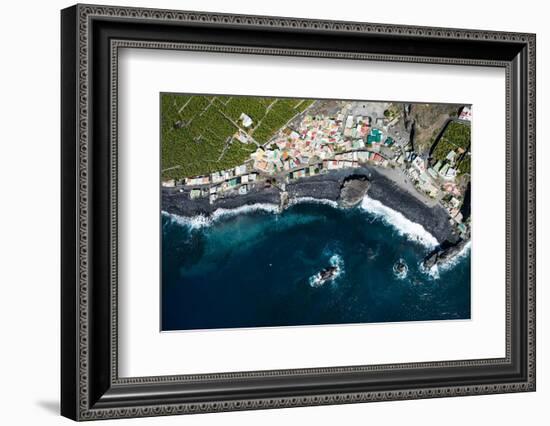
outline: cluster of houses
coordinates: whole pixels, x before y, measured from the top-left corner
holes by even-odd
[[[467,239],[471,236],[469,235],[470,229],[469,221],[465,220],[463,215],[461,211],[462,203],[460,193],[454,193],[450,191],[447,191],[447,195],[441,199],[440,203],[447,211],[450,217],[449,221],[452,225],[456,227],[460,235],[463,239]]]
[[[425,160],[419,156],[415,156],[412,160],[411,165],[406,172],[411,179],[415,182],[418,188],[433,198],[435,198],[440,194],[439,186],[427,172]]]
[[[433,198],[438,197],[442,191],[446,194],[440,201],[442,205],[447,211],[450,217],[450,222],[457,227],[462,236],[466,237],[469,230],[468,226],[463,221],[463,216],[460,211],[461,205],[462,192],[455,180],[457,170],[452,168],[451,159],[446,158],[446,162],[439,161],[432,167],[426,168],[426,161],[421,157],[413,154],[414,157],[411,162],[411,166],[406,172],[416,185],[421,190]]]
[[[461,206],[461,200],[462,192],[458,186],[455,179],[458,173],[456,166],[457,157],[465,152],[460,148],[456,151],[450,150],[444,160],[440,160],[432,167],[428,170],[432,176],[439,178],[443,182],[442,189],[449,195],[441,200],[441,204],[446,208],[450,217],[451,224],[455,225],[463,238],[468,238],[469,228],[463,221],[464,219],[460,210]],[[463,110],[468,109],[466,106]]]
[[[336,120],[327,118],[319,120],[307,115],[300,125],[299,131],[287,129],[280,132],[268,147],[259,149],[251,155],[254,162],[254,168],[268,174],[272,174],[304,167],[312,161],[317,161],[332,157],[335,153],[337,144],[343,140],[340,130],[340,125]]]
[[[248,173],[248,169],[246,164],[242,164],[234,168],[215,172],[209,175],[186,178],[182,181],[185,186],[195,186],[215,184],[219,184],[228,181],[236,177],[245,177],[243,178],[255,177],[258,173]]]
[[[331,171],[343,169],[360,167],[361,163],[365,163],[369,162],[380,167],[388,167],[390,162],[378,153],[366,151],[354,151],[335,155],[333,159],[325,160],[321,162],[298,169],[293,171],[288,174],[288,180],[298,179],[304,177],[313,176]]]
[[[440,198],[442,204],[448,211],[452,221],[463,234],[469,232],[460,212],[462,195],[461,190],[455,179],[457,175],[456,161],[463,152],[450,151],[444,159],[429,168],[427,161],[412,151],[404,152],[392,148],[394,141],[379,128],[372,128],[370,117],[357,116],[340,113],[333,117],[306,115],[295,130],[288,128],[282,130],[266,145],[257,149],[246,163],[231,169],[219,171],[206,176],[197,176],[184,179],[183,184],[192,188],[189,193],[190,199],[208,197],[211,204],[226,193],[246,194],[262,175],[273,175],[281,173],[287,181],[316,175],[334,170],[353,168],[368,163],[381,167],[407,164],[406,173],[414,183],[418,189],[433,198]],[[252,124],[251,118],[243,114],[239,119],[245,128]],[[236,138],[246,144],[250,137],[240,129]],[[468,119],[469,111],[464,108],[464,119]]]
[[[360,163],[370,163],[382,167],[388,167],[390,162],[379,150],[384,146],[391,147],[395,141],[390,137],[385,138],[381,130],[370,126],[371,118],[340,113],[336,117],[316,116],[306,115],[295,130],[286,128],[279,132],[273,140],[264,147],[259,147],[251,156],[251,160],[232,169],[219,171],[206,176],[197,176],[184,179],[183,185],[193,187],[189,194],[191,199],[208,197],[211,203],[228,191],[236,191],[240,194],[246,194],[258,178],[259,173],[273,175],[281,172],[286,174],[287,181],[340,169],[359,167]],[[235,136],[243,143],[249,142],[249,136],[240,129]],[[239,119],[244,127],[249,127],[253,122],[243,113]]]
[[[226,170],[218,171],[206,176],[199,176],[184,179],[183,184],[186,186],[201,187],[191,189],[189,195],[191,199],[209,197],[211,204],[221,195],[225,192],[236,190],[240,194],[245,194],[249,191],[249,186],[255,183],[259,174],[253,171],[249,172],[246,164],[242,164],[234,168]]]
[[[448,199],[441,200],[441,204],[445,207],[449,214],[451,224],[453,224],[458,228],[461,233],[465,233],[469,230],[465,223],[463,223],[463,215],[461,212],[461,203],[460,199],[454,196],[449,196]]]
[[[418,187],[433,198],[437,197],[441,189],[453,195],[460,195],[460,191],[455,181],[458,174],[458,170],[456,166],[456,161],[459,155],[464,153],[451,150],[443,160],[439,160],[432,167],[426,167],[426,161],[421,157],[412,152],[407,153],[407,155],[400,155],[396,162],[401,165],[407,160],[411,165],[406,172],[410,178],[417,183]]]
[[[369,162],[375,165],[383,167],[388,167],[390,164],[390,162],[385,156],[378,152],[366,150],[362,150],[358,151],[353,151],[335,155],[334,160],[345,160],[349,161],[365,163]]]
[[[323,172],[324,168],[324,164],[320,164],[316,165],[313,165],[305,167],[304,168],[293,171],[288,174],[288,180],[290,180],[302,178],[306,177],[315,176]]]
[[[383,160],[379,154],[375,159],[374,153],[379,152],[382,145],[391,146],[394,141],[389,137],[384,140],[382,130],[370,127],[370,117],[339,114],[335,117],[306,116],[301,122],[297,130],[286,129],[280,132],[268,147],[260,147],[251,156],[253,160],[253,167],[263,173],[272,174],[304,168],[313,163],[323,163],[323,169],[330,170],[346,167],[355,167],[338,158],[338,153],[350,151],[357,151],[356,157],[350,160],[356,163],[371,161],[382,164]]]
[[[353,115],[348,115],[346,119],[343,133],[345,137],[353,139],[362,138],[366,137],[368,135],[371,122],[370,117],[365,117],[365,119],[361,116],[354,117]],[[336,119],[341,122],[344,118],[344,114],[339,114]]]

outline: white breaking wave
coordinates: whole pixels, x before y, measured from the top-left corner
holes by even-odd
[[[308,203],[323,204],[328,205],[334,208],[338,208],[339,207],[337,202],[332,200],[326,199],[322,199],[311,197],[297,197],[290,200],[289,201],[289,205],[294,205],[304,203]]]
[[[422,262],[420,264],[420,270],[435,279],[437,279],[440,277],[440,273],[451,269],[459,263],[461,259],[465,258],[471,250],[471,241],[468,241],[460,251],[454,256],[446,261],[442,263],[433,265],[431,268],[427,269],[423,267]]]
[[[438,245],[438,242],[434,236],[427,231],[423,226],[408,219],[402,214],[386,206],[379,201],[371,198],[365,195],[361,204],[362,209],[380,218],[387,224],[392,226],[401,235],[412,241],[418,242],[428,248],[433,249]]]
[[[259,211],[275,214],[280,213],[279,205],[264,203],[255,203],[257,204],[246,205],[240,206],[234,209],[230,209],[218,208],[211,214],[211,218],[213,222],[225,217],[230,217],[235,216],[241,214]]]
[[[191,217],[182,216],[164,211],[160,212],[167,217],[179,224],[188,226],[192,229],[198,229],[212,225],[215,222],[223,218],[235,216],[251,212],[260,211],[275,214],[281,213],[279,206],[275,204],[263,203],[254,203],[256,204],[244,205],[231,209],[219,208],[209,215],[198,215]],[[290,200],[288,205],[294,205],[302,203],[313,203],[329,205],[334,208],[338,208],[338,202],[326,199],[319,199],[311,197],[298,197]]]
[[[408,219],[402,214],[386,206],[380,202],[365,195],[361,204],[361,208],[366,211],[381,219],[387,224],[391,226],[401,235],[412,241],[418,242],[428,248],[432,249],[436,247],[438,243],[434,236],[429,233],[423,226]],[[210,216],[203,215],[199,215],[191,217],[186,217],[162,211],[162,214],[170,218],[177,223],[188,226],[193,229],[198,229],[209,226],[222,218],[235,216],[240,214],[259,211],[275,214],[282,212],[277,204],[257,203],[255,204],[245,205],[232,209],[217,208]],[[313,203],[329,205],[334,208],[340,208],[336,201],[311,197],[298,197],[290,200],[288,205],[293,205],[303,203]]]
[[[232,209],[217,208],[210,216],[202,215],[198,215],[191,217],[186,217],[175,214],[162,211],[162,214],[168,217],[175,222],[179,224],[188,226],[192,229],[198,229],[212,225],[215,222],[223,218],[235,216],[246,213],[258,211],[261,211],[269,213],[276,214],[280,212],[279,206],[274,204],[260,203],[255,203],[257,204],[245,205]]]
[[[331,266],[337,267],[341,270],[343,267],[344,262],[341,256],[337,254],[333,254],[329,260],[329,264],[330,262]]]
[[[198,229],[210,225],[211,221],[209,217],[203,215],[199,215],[191,217],[180,216],[176,214],[165,212],[167,211],[161,211],[162,215],[169,218],[173,222],[190,227],[192,229]]]

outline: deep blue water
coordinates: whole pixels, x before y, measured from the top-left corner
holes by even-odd
[[[470,255],[468,249],[455,263],[434,274],[424,273],[418,265],[429,250],[429,244],[414,241],[415,227],[410,223],[379,211],[374,213],[361,207],[345,210],[318,203],[303,203],[292,206],[281,214],[255,210],[222,217],[207,226],[195,227],[182,220],[162,214],[162,330],[173,330],[382,322],[457,319],[470,319]],[[319,287],[311,287],[310,278],[336,260],[341,267],[339,277]],[[394,274],[393,265],[402,258],[408,266],[407,277],[400,279]]]

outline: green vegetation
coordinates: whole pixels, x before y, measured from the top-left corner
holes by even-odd
[[[299,102],[297,103],[295,107],[294,107],[297,112],[303,112],[314,103],[314,100],[308,99],[303,99]]]
[[[461,175],[462,174],[470,174],[471,170],[471,157],[470,153],[465,153],[458,163],[458,169]]]
[[[389,107],[383,113],[385,118],[391,121],[395,118],[400,115],[401,111],[401,104],[393,104],[393,103],[389,105]]]
[[[443,138],[441,138],[432,154],[433,161],[434,163],[440,160],[444,161],[449,151],[454,150],[456,149],[455,145],[451,143],[447,140]]]
[[[455,104],[411,104],[411,117],[415,122],[414,148],[419,153],[423,155],[429,152],[433,145],[435,138],[439,133],[443,126],[449,118],[455,116],[460,106]]]
[[[185,177],[202,175],[236,166],[243,163],[258,146],[252,142],[245,144],[233,138],[239,126],[260,144],[264,144],[286,123],[293,117],[302,112],[313,103],[314,100],[249,97],[161,94],[161,135],[162,179],[180,179]],[[250,129],[244,129],[239,119],[243,112],[254,121]]]
[[[299,113],[304,111],[307,107],[311,105],[313,101],[309,100],[295,99],[273,99],[266,114],[262,118],[258,125],[254,129],[252,134],[254,138],[258,143],[263,144],[267,142],[274,134],[292,118]]]
[[[223,111],[235,121],[239,119],[240,115],[244,112],[256,123],[265,115],[267,107],[269,104],[266,98],[242,97],[225,97],[228,103],[223,107]]]
[[[459,123],[459,122],[454,121],[449,123],[442,137],[450,141],[458,147],[462,148],[466,151],[469,147],[470,143],[470,126],[466,124]]]
[[[455,151],[459,154],[458,150],[460,149],[465,152],[469,151],[471,135],[471,130],[469,125],[464,124],[452,121],[454,122],[449,123],[443,134],[437,144],[432,154],[432,158],[434,163],[440,160],[444,161],[447,155],[451,151]],[[465,155],[463,158],[468,157],[468,164],[469,162],[469,156]],[[461,170],[463,173],[467,173],[465,171]],[[469,171],[469,164],[468,169]]]

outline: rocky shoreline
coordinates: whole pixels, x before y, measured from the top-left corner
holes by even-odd
[[[200,215],[208,216],[218,209],[232,209],[247,205],[260,204],[271,204],[286,207],[289,200],[308,197],[335,201],[344,207],[350,207],[357,204],[359,199],[366,192],[370,198],[377,200],[386,206],[404,215],[407,219],[419,224],[437,239],[440,244],[445,242],[456,243],[456,238],[449,223],[447,214],[441,206],[429,206],[401,188],[385,176],[379,173],[372,167],[365,166],[359,168],[344,170],[340,170],[317,176],[300,179],[286,185],[286,194],[282,200],[280,189],[273,186],[262,188],[251,188],[247,194],[230,196],[218,199],[211,205],[207,198],[190,199],[188,189],[162,188],[162,210],[177,215],[189,217]],[[364,185],[354,183],[346,189],[345,183],[353,180],[368,182]]]
[[[254,188],[244,195],[233,195],[218,199],[214,204],[210,204],[208,198],[199,198],[191,200],[189,197],[189,190],[183,189],[181,193],[178,189],[170,188],[162,188],[162,202],[161,207],[163,211],[185,217],[191,217],[201,215],[208,216],[218,209],[234,209],[242,206],[256,204],[270,204],[279,205],[280,201],[280,192],[276,187],[258,189]]]
[[[369,197],[400,213],[411,221],[419,224],[432,235],[433,235],[440,244],[446,241],[455,242],[457,237],[454,235],[453,230],[449,222],[449,217],[444,208],[438,205],[434,206],[429,206],[421,201],[415,196],[404,190],[392,181],[374,169],[369,169],[367,176],[371,184],[367,193]]]
[[[469,240],[463,240],[461,239],[456,242],[452,242],[446,241],[435,249],[424,258],[423,264],[424,268],[429,269],[433,268],[435,266],[446,263],[455,257],[462,252],[465,248]]]

